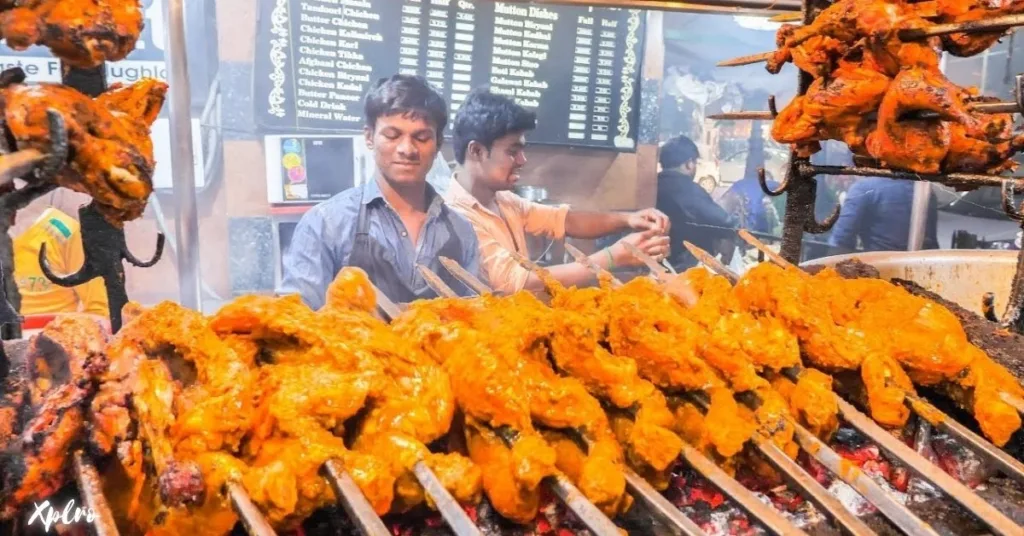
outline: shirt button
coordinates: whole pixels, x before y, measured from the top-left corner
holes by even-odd
[[[402,231],[401,236],[403,237],[407,237],[407,233],[406,231]]]

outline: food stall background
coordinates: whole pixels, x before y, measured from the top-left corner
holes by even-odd
[[[687,134],[699,143],[704,159],[698,172],[717,196],[759,164],[777,178],[782,177],[787,150],[771,141],[768,122],[726,122],[706,120],[708,114],[745,109],[766,109],[768,94],[775,94],[780,108],[793,96],[796,76],[791,66],[774,77],[758,66],[724,69],[713,66],[718,60],[773,49],[776,25],[756,16],[645,12],[644,55],[641,64],[641,131],[636,152],[550,146],[531,146],[522,182],[537,189],[547,201],[570,203],[582,209],[624,210],[653,205],[656,190],[657,144],[676,134]],[[273,185],[281,183],[281,167],[274,164],[284,138],[319,135],[307,132],[268,132],[254,122],[253,67],[258,42],[273,37],[257,33],[259,2],[252,0],[197,0],[185,2],[199,228],[198,250],[204,310],[213,311],[225,300],[242,293],[271,293],[279,276],[281,249],[298,219],[312,204],[287,202]],[[157,159],[156,192],[144,218],[125,226],[130,250],[143,257],[153,250],[156,232],[167,233],[169,248],[161,262],[147,270],[126,266],[128,296],[145,304],[179,299],[178,259],[174,248],[177,210],[171,192],[172,169],[185,164],[171,161],[167,121],[153,128]],[[1009,98],[1011,73],[1024,72],[1024,36],[1005,41],[979,57],[946,60],[946,68],[954,82],[981,86],[986,93]],[[1017,229],[998,208],[998,192],[982,191],[964,197],[944,192],[944,204],[956,201],[940,216],[940,241],[948,248],[953,230],[966,229],[988,239],[1011,238]],[[146,0],[146,29],[138,50],[126,61],[108,66],[111,81],[130,81],[140,76],[165,76],[163,0]],[[0,62],[8,66],[23,62],[32,80],[56,80],[52,59],[41,49],[27,56],[0,49]],[[430,180],[443,189],[449,177],[450,147],[446,146]],[[34,219],[54,199],[46,196],[21,214],[22,221]],[[561,262],[561,247],[533,243],[534,257],[549,249],[548,261]],[[82,199],[69,192],[60,196],[60,207],[71,215]],[[764,141],[764,153],[748,151],[752,130],[757,129]],[[359,144],[357,139],[347,147],[356,159]],[[829,212],[831,205],[819,204],[819,211]],[[591,243],[579,243],[584,250],[596,247]],[[328,158],[318,165],[332,165]]]

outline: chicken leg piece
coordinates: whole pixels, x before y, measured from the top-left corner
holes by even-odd
[[[135,47],[143,28],[143,14],[139,0],[20,0],[0,13],[0,33],[10,47],[16,50],[23,50],[33,45],[42,45],[50,48],[56,57],[73,66],[83,68],[93,68],[103,63],[123,60]]]

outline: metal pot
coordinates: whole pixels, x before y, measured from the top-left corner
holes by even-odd
[[[981,301],[985,292],[993,292],[995,296],[995,311],[998,316],[1004,311],[1016,269],[1017,251],[967,250],[929,250],[912,252],[875,252],[833,256],[805,262],[800,266],[832,266],[846,260],[857,259],[878,269],[881,276],[887,279],[899,278],[912,281],[971,311],[982,314]]]
[[[548,193],[545,188],[533,186],[526,185],[522,186],[517,186],[514,190],[517,195],[532,202],[543,203],[548,199]]]

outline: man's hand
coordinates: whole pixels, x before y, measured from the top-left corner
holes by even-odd
[[[656,231],[662,234],[668,234],[670,229],[671,223],[667,215],[654,208],[649,208],[638,211],[632,213],[628,216],[627,223],[630,229],[637,231]]]
[[[669,253],[669,237],[655,230],[649,230],[631,234],[621,239],[610,248],[616,266],[636,266],[641,265],[642,261],[634,256],[624,244],[628,242],[641,251],[659,261],[667,257]]]

